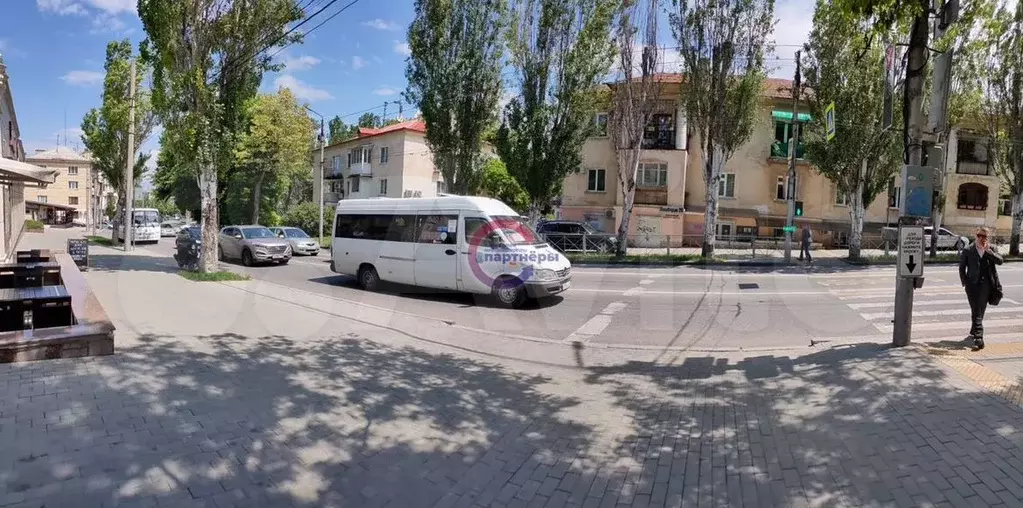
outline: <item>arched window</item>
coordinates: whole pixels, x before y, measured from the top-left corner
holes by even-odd
[[[960,209],[975,210],[986,210],[988,202],[988,187],[979,183],[971,182],[960,185],[958,190],[957,207]]]

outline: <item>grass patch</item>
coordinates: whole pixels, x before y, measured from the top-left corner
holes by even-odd
[[[30,219],[24,221],[24,226],[27,231],[34,232],[42,232],[44,229],[44,225],[41,221]]]
[[[572,264],[607,264],[634,265],[653,264],[676,265],[720,264],[728,261],[721,258],[704,258],[697,254],[681,254],[675,255],[661,254],[639,255],[627,255],[622,258],[618,258],[613,254],[583,253],[569,253],[564,255]]]
[[[192,281],[201,282],[243,281],[251,280],[249,276],[229,271],[221,271],[205,273],[203,272],[195,272],[186,270],[182,270],[177,273],[182,277]]]
[[[109,247],[113,245],[112,239],[101,236],[95,235],[90,235],[85,237],[89,244],[100,245]]]
[[[320,243],[322,249],[330,249],[332,242],[332,237],[327,236],[323,238],[323,239]]]

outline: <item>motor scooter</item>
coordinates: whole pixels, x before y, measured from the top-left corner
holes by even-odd
[[[179,242],[177,246],[177,251],[173,256],[180,268],[191,271],[197,271],[199,268],[199,251],[200,241],[196,240],[191,240],[183,244]]]

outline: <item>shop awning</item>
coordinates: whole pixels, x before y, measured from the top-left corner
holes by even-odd
[[[44,168],[31,164],[11,159],[0,157],[0,182],[5,183],[17,182],[37,184],[38,185],[46,185],[54,183],[57,172],[56,170]]]
[[[43,202],[32,200],[26,200],[25,203],[27,207],[40,208],[53,208],[59,210],[77,210],[77,207],[69,205],[64,205],[55,203],[51,203]]]
[[[771,112],[774,119],[792,122],[792,111],[783,111],[775,110]],[[807,113],[798,113],[798,122],[809,122],[812,120],[812,116]]]

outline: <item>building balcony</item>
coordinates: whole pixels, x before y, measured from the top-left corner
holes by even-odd
[[[957,162],[956,173],[959,174],[972,175],[989,176],[993,176],[993,172],[990,165],[985,162],[979,162],[964,160]]]
[[[324,179],[339,179],[343,178],[342,170],[327,169],[324,175]]]
[[[640,205],[667,205],[667,189],[663,187],[659,188],[636,188],[635,193],[635,199],[634,203]]]
[[[789,144],[776,141],[771,145],[770,152],[770,158],[778,158],[789,159]],[[805,144],[801,142],[797,144],[796,153],[796,159],[803,159],[805,155]]]
[[[350,176],[372,176],[372,171],[371,164],[367,162],[360,162],[351,164],[350,169]]]

